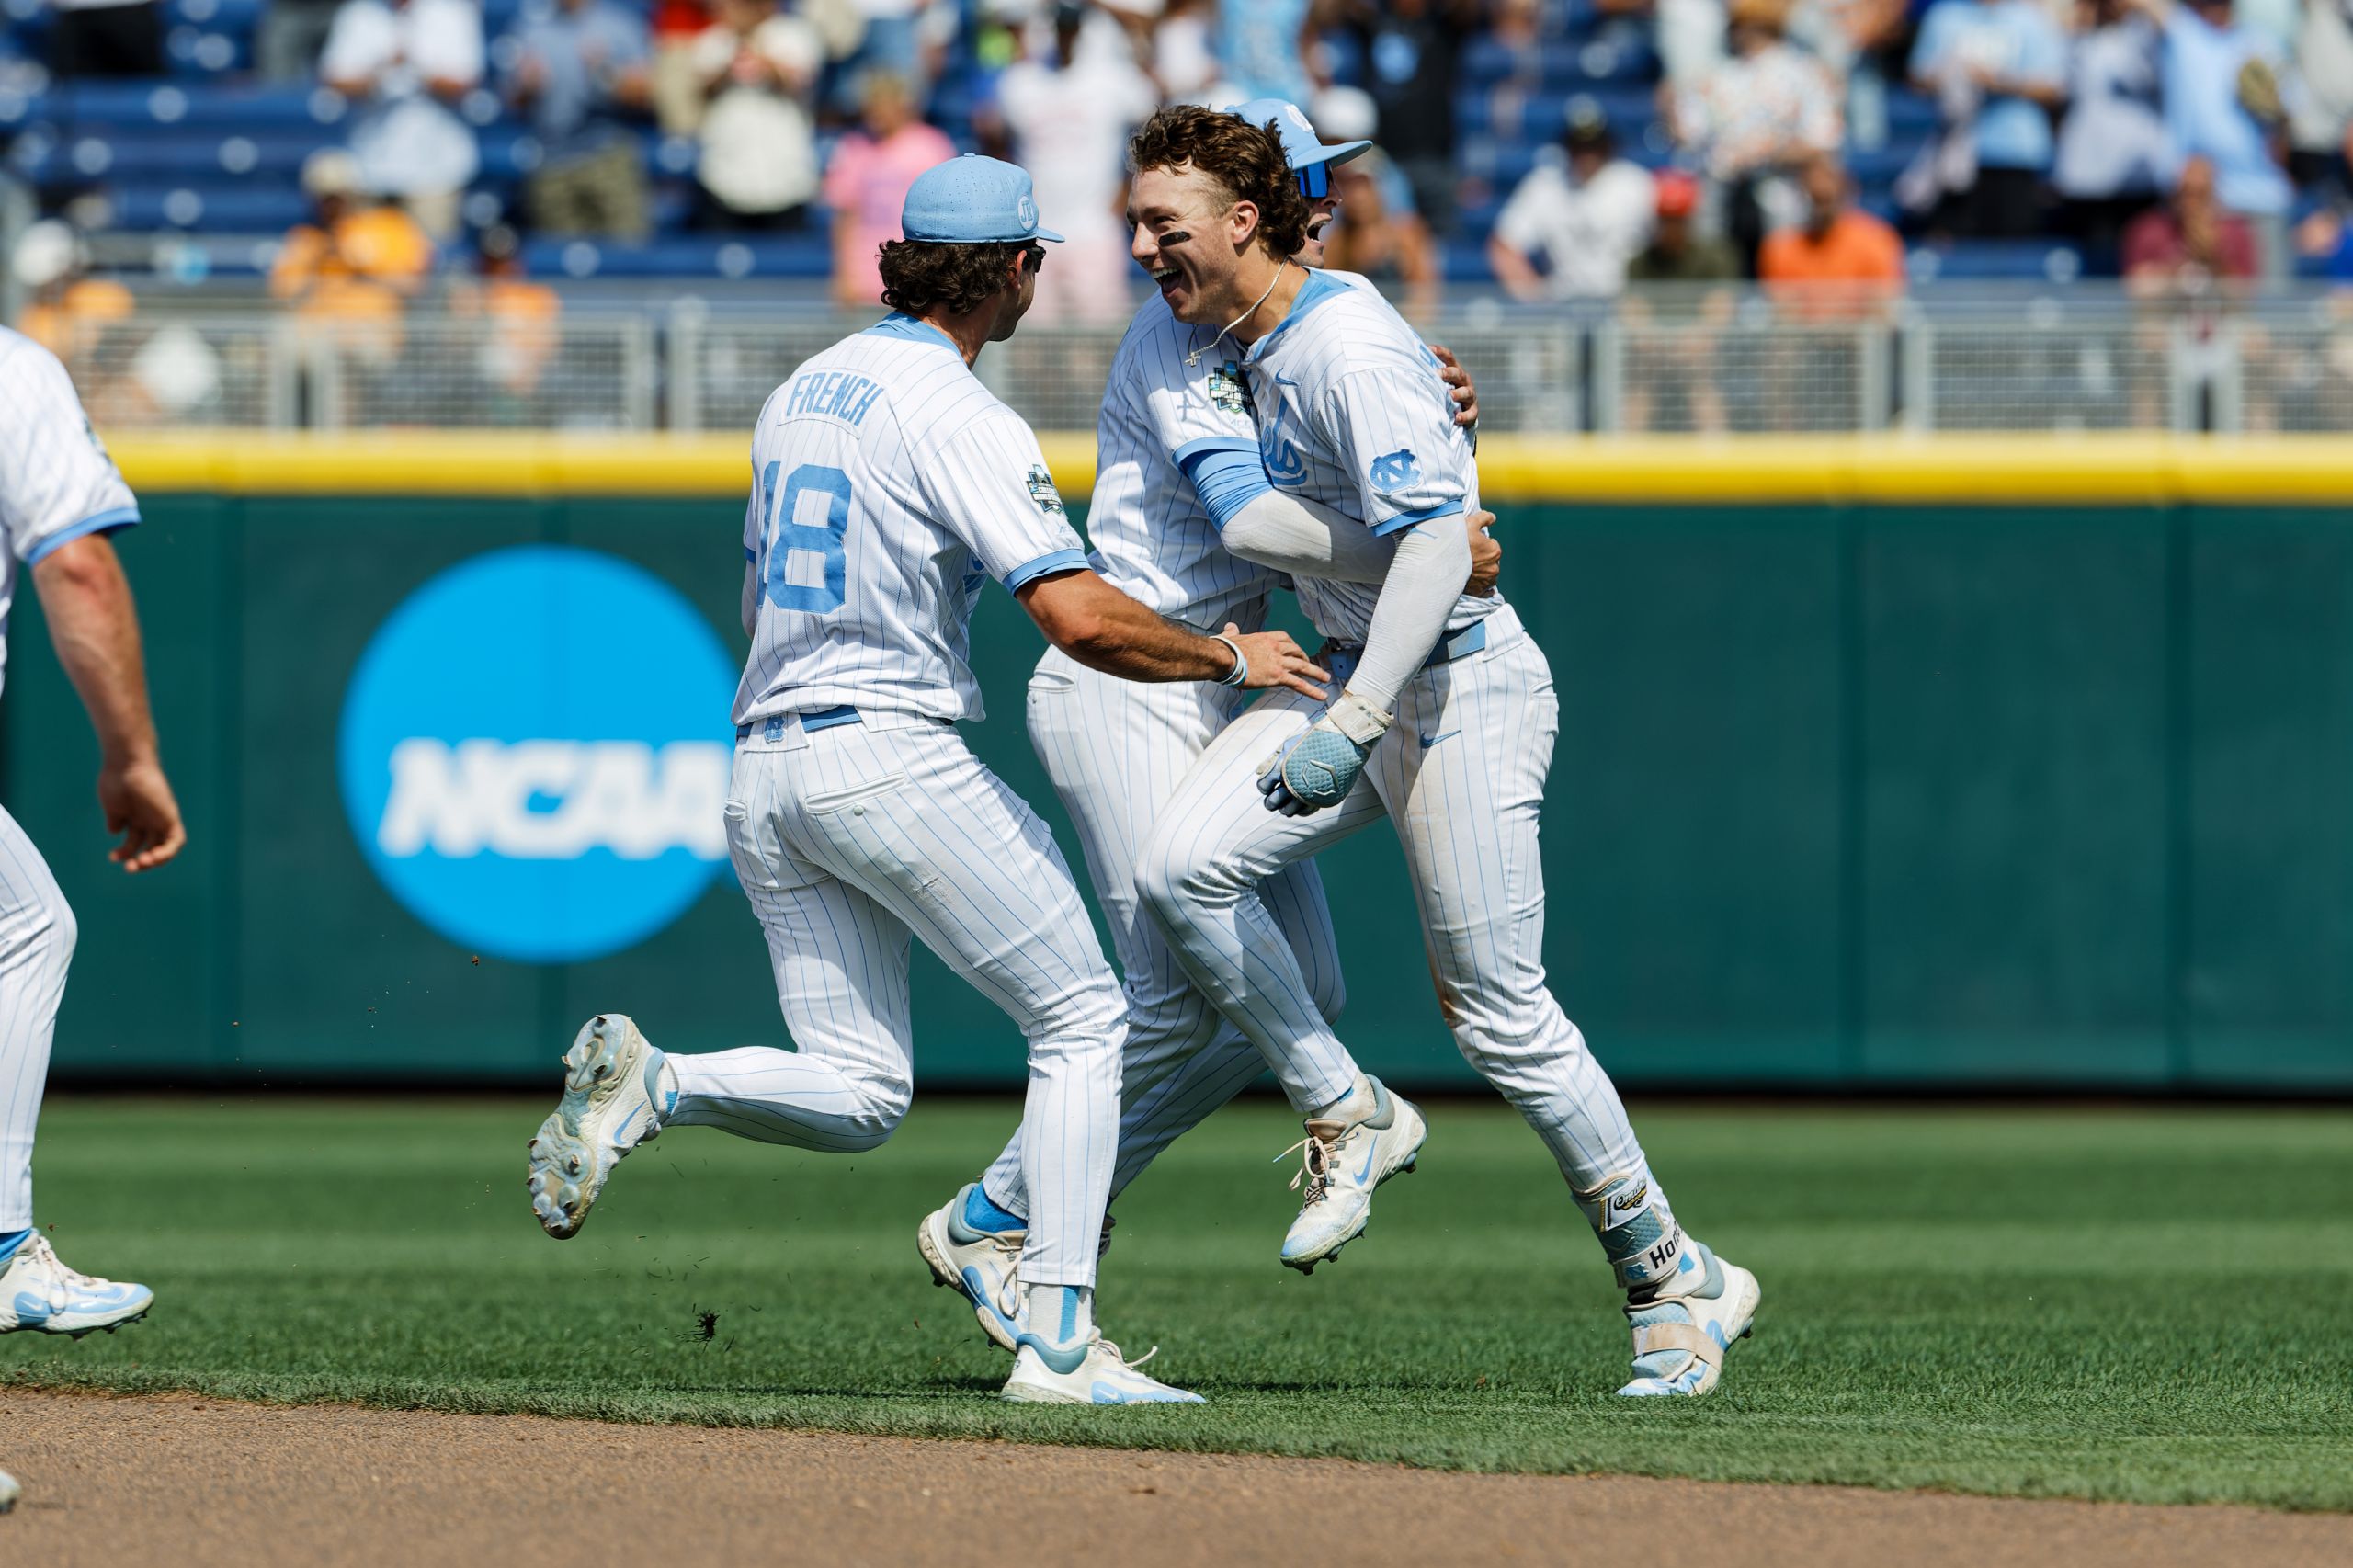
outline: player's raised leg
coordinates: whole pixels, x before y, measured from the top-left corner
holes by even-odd
[[[1384,809],[1371,786],[1361,780],[1340,804],[1313,814],[1289,817],[1267,811],[1257,783],[1263,760],[1313,724],[1323,705],[1280,692],[1263,699],[1235,721],[1206,751],[1167,805],[1139,862],[1137,878],[1144,899],[1192,981],[1258,1050],[1305,1120],[1302,1169],[1294,1180],[1302,1206],[1282,1245],[1282,1262],[1308,1272],[1366,1229],[1373,1191],[1390,1176],[1412,1169],[1427,1131],[1418,1109],[1362,1073],[1314,1004],[1313,992],[1260,892],[1267,879],[1381,820]]]
[[[1089,876],[1110,926],[1129,1016],[1118,1152],[1110,1191],[1112,1200],[1170,1143],[1258,1078],[1265,1059],[1195,988],[1137,892],[1134,868],[1152,826],[1192,764],[1235,712],[1235,695],[1221,688],[1135,683],[1087,670],[1057,652],[1047,654],[1029,687],[1028,711],[1031,742],[1079,832]],[[1026,1233],[1029,1207],[1018,1132],[979,1180],[959,1191],[918,1227],[918,1246],[937,1282],[963,1291],[988,1337],[1012,1350],[1012,1321],[998,1307],[1006,1275]],[[1346,999],[1328,904],[1312,862],[1288,867],[1263,884],[1262,896],[1302,969],[1317,1009],[1327,1018],[1337,1017]]]
[[[1542,958],[1544,893],[1538,825],[1559,716],[1552,679],[1541,651],[1507,610],[1492,619],[1485,650],[1421,674],[1402,690],[1395,722],[1367,770],[1397,822],[1444,1015],[1465,1058],[1517,1108],[1551,1150],[1627,1295],[1636,1358],[1626,1394],[1702,1394],[1714,1386],[1726,1346],[1747,1332],[1759,1298],[1755,1277],[1686,1236],[1646,1159],[1612,1082],[1548,989]]]

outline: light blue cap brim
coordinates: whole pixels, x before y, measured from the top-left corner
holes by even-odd
[[[1318,141],[1301,108],[1285,99],[1266,97],[1227,107],[1222,112],[1235,115],[1252,125],[1262,127],[1270,120],[1276,122],[1288,165],[1293,172],[1320,164],[1337,165],[1357,157],[1372,147],[1370,140],[1360,140],[1327,144]]]

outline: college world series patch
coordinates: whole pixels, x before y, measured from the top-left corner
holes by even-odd
[[[1208,382],[1211,400],[1215,407],[1229,414],[1249,416],[1253,412],[1247,387],[1237,364],[1228,361],[1211,370]]]
[[[1027,488],[1033,500],[1042,512],[1058,517],[1065,515],[1065,508],[1049,472],[1044,466],[1033,464],[1028,471]]]

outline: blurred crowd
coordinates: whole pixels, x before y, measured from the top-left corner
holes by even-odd
[[[353,106],[338,140],[300,167],[312,216],[282,236],[267,287],[321,332],[395,357],[404,301],[455,275],[452,308],[490,318],[508,379],[526,388],[551,350],[558,295],[523,272],[536,238],[626,244],[668,234],[792,238],[817,248],[842,306],[874,302],[876,254],[915,176],[961,149],[992,152],[1029,168],[1047,218],[1070,237],[1040,286],[1044,318],[1114,322],[1131,306],[1136,282],[1121,224],[1124,138],[1158,103],[1283,97],[1304,106],[1326,140],[1371,138],[1376,150],[1334,171],[1345,204],[1329,255],[1426,313],[1466,275],[1528,302],[1618,299],[1630,282],[1688,284],[1687,303],[1642,305],[1700,324],[1722,312],[1733,286],[1754,279],[1801,316],[1851,320],[1898,297],[1921,247],[2067,240],[2088,273],[2118,275],[2143,300],[2198,299],[2305,271],[2353,278],[2343,212],[2353,204],[2353,0],[270,0],[244,62],[210,82],[318,85]],[[41,65],[66,84],[163,73],[169,19],[196,0],[57,0]],[[61,341],[130,307],[120,290],[87,274],[84,236],[52,221],[28,235],[15,257],[32,330]],[[484,208],[486,125],[526,131],[529,165]]]
[[[872,251],[913,175],[963,145],[1009,155],[1032,168],[1046,210],[1074,238],[1051,309],[1116,316],[1128,296],[1117,234],[1124,134],[1160,101],[1282,97],[1307,106],[1326,137],[1372,137],[1380,150],[1350,169],[1341,260],[1425,302],[1435,298],[1451,241],[1467,237],[1463,194],[1483,183],[1460,159],[1461,96],[1568,93],[1553,146],[1472,222],[1496,282],[1523,299],[1609,296],[1631,275],[1781,277],[1901,281],[1896,230],[1925,239],[2073,237],[2101,271],[2181,251],[2221,276],[2274,277],[2336,244],[2353,108],[2353,0],[529,0],[484,7],[475,0],[271,0],[259,20],[252,67],[263,80],[316,80],[359,106],[344,163],[319,177],[342,199],[393,203],[438,244],[460,237],[463,198],[479,169],[476,123],[460,107],[486,89],[536,140],[534,161],[505,225],[524,234],[641,240],[655,228],[646,139],[692,142],[692,202],[663,223],[693,232],[779,233],[830,222],[844,300],[871,298]],[[58,0],[47,65],[59,79],[152,75],[165,69],[165,0]],[[1574,88],[1586,79],[1653,87],[1639,125]],[[1891,142],[1891,102],[1933,106],[1929,133]],[[1885,176],[1860,204],[1847,163],[1859,155]],[[1505,63],[1473,74],[1461,57],[1474,40]],[[2212,224],[2181,214],[2181,189],[2219,214]]]

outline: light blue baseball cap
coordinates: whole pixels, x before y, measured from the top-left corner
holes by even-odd
[[[1295,172],[1318,165],[1339,165],[1358,156],[1373,146],[1370,141],[1358,140],[1331,144],[1323,143],[1303,111],[1294,103],[1276,97],[1261,97],[1228,108],[1224,112],[1235,115],[1256,127],[1264,127],[1269,120],[1275,121],[1289,167]]]
[[[902,230],[904,240],[920,243],[952,244],[1007,243],[1035,240],[1060,242],[1063,236],[1040,226],[1040,215],[1029,174],[1015,165],[979,154],[966,154],[944,162],[921,174],[910,186],[903,206]]]

